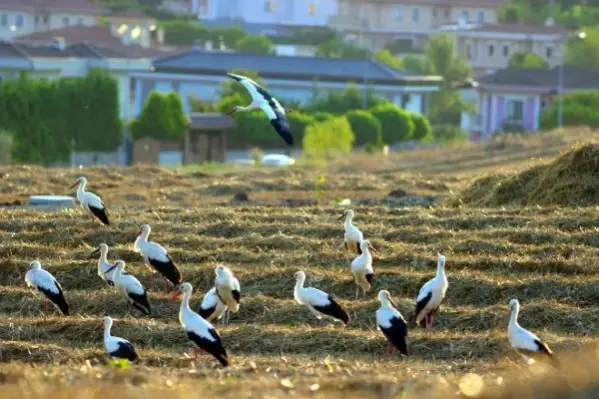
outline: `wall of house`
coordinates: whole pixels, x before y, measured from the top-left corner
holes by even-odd
[[[97,21],[97,17],[94,15],[90,15],[78,13],[51,13],[49,20],[49,30],[63,28],[69,26],[81,25],[88,26],[92,26],[96,25]]]
[[[34,16],[29,13],[11,10],[0,9],[0,40],[8,40],[17,35],[23,35],[35,32]]]
[[[526,131],[534,131],[539,129],[539,118],[541,111],[541,97],[539,94],[523,93],[499,93],[479,92],[478,105],[481,112],[481,117],[482,131],[486,137],[490,137],[493,132],[502,130],[503,121],[512,119],[513,115],[510,115],[510,102],[520,102],[522,109],[521,122]]]
[[[72,14],[68,13],[38,13],[9,10],[4,10],[0,8],[0,40],[8,40],[16,36],[24,35],[40,31],[63,28],[66,26],[77,25],[93,26],[96,25],[97,16],[76,13]]]

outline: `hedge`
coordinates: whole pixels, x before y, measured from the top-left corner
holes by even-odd
[[[596,111],[599,107],[599,91],[595,90],[585,90],[567,94],[564,96],[563,107],[563,125],[578,126],[584,125],[592,127],[599,127],[599,116]],[[544,130],[554,129],[557,125],[557,120],[559,105],[557,97],[556,100],[550,107],[546,108],[541,115],[540,122],[541,128]]]
[[[345,117],[336,117],[336,118],[307,127],[303,140],[303,149],[307,156],[320,159],[325,158],[329,158],[338,155],[349,154],[352,149],[352,145],[354,141],[354,136],[349,123]]]
[[[174,92],[164,94],[153,90],[146,99],[140,114],[131,124],[131,131],[134,139],[139,139],[145,137],[150,137],[161,140],[176,140],[185,136],[187,124],[187,118],[184,112],[181,100],[178,94]]]
[[[17,162],[50,164],[57,162],[63,162],[69,159],[73,141],[77,150],[84,151],[113,151],[122,143],[122,129],[119,112],[118,82],[104,71],[94,70],[84,77],[71,77],[52,80],[32,79],[23,73],[19,78],[3,81],[0,87],[0,128],[14,133],[13,160]]]
[[[421,141],[428,141],[432,140],[432,128],[427,118],[423,115],[419,113],[414,112],[410,112],[409,114],[414,124],[413,139]]]
[[[382,141],[382,131],[381,124],[378,119],[374,117],[371,113],[361,110],[354,110],[349,112],[345,116],[350,124],[350,125],[355,137],[355,145],[375,144]]]
[[[413,136],[415,127],[412,119],[408,112],[391,103],[385,103],[372,108],[370,112],[381,124],[383,140],[386,144],[393,144],[399,142],[410,140]]]

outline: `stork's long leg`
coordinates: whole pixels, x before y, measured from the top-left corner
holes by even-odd
[[[194,346],[194,360],[196,367],[198,363],[198,358],[199,352],[198,348]]]
[[[355,294],[355,299],[357,300],[359,297],[359,290],[360,288],[357,284]]]
[[[48,309],[48,299],[46,298],[45,297],[43,301],[44,307],[44,311],[46,311],[47,313]]]
[[[164,280],[164,294],[168,294],[167,293],[168,282],[166,278]]]

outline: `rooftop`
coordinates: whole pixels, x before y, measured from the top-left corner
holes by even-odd
[[[199,21],[200,24],[209,28],[220,27],[240,27],[249,34],[256,35],[261,35],[281,37],[294,37],[294,32],[289,26],[273,23],[250,23],[240,19],[220,18],[218,19],[203,19]]]
[[[559,35],[563,35],[567,34],[567,30],[561,27],[529,24],[507,23],[485,23],[481,24],[473,23],[468,24],[455,24],[442,26],[439,30],[448,31],[473,32],[481,33],[479,32],[518,34],[538,34]]]
[[[153,65],[157,72],[220,74],[237,69],[242,69],[255,71],[264,77],[288,79],[341,81],[346,82],[350,80],[359,81],[366,80],[372,83],[393,84],[399,84],[407,82],[418,83],[438,83],[443,79],[438,76],[425,76],[412,74],[405,71],[392,68],[384,64],[366,59],[348,59],[295,56],[260,55],[236,52],[208,52],[200,50],[192,50],[178,55],[154,60]]]
[[[549,90],[553,90],[557,87],[559,71],[559,67],[555,67],[551,69],[536,69],[514,68],[509,67],[477,79],[477,84],[488,85],[523,86],[529,87],[546,88]],[[599,72],[585,69],[567,64],[564,68],[564,87],[570,89],[584,89],[599,88]]]
[[[90,1],[86,0],[0,0],[0,9],[26,10],[37,11],[62,11],[71,14],[102,14],[106,12],[105,10],[98,7]]]

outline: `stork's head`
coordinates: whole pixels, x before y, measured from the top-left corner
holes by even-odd
[[[109,328],[113,323],[113,319],[110,316],[106,315],[105,315],[103,319],[103,323],[105,328]]]
[[[125,267],[125,262],[122,260],[120,259],[115,262],[116,271],[117,270],[123,271]]]
[[[79,177],[75,182],[69,189],[71,189],[78,185],[85,185],[87,184],[87,180],[86,178],[82,176],[83,177]]]
[[[150,234],[151,230],[150,226],[147,224],[143,224],[140,228],[138,235],[142,235],[142,234],[146,236],[146,237]]]
[[[217,265],[215,269],[215,273],[217,276],[221,276],[227,273],[228,269],[226,266],[222,265]]]
[[[440,254],[438,254],[438,267],[444,268],[445,267],[446,257]]]
[[[378,254],[378,252],[376,250],[368,240],[362,240],[362,243],[361,241],[360,246],[363,252],[370,250],[373,252]]]
[[[352,210],[345,210],[341,216],[340,215],[339,220],[344,219],[349,219],[351,220],[354,216],[354,211]]]
[[[102,243],[90,254],[90,257],[96,256],[99,253],[103,254],[101,255],[105,255],[107,254],[109,249],[107,245],[108,244]]]
[[[32,261],[29,266],[29,269],[34,270],[40,270],[41,268],[41,263],[38,261]]]
[[[183,282],[178,288],[171,298],[171,300],[175,300],[179,298],[182,294],[191,294],[193,288],[191,284],[187,282]]]
[[[519,302],[516,298],[510,300],[509,305],[510,311],[513,311],[518,309],[519,307]]]
[[[304,281],[306,277],[306,275],[304,271],[297,271],[294,275],[295,280],[298,281]]]
[[[241,107],[240,106],[236,106],[228,112],[226,114],[227,116],[232,114],[238,111]]]
[[[382,303],[390,300],[390,295],[389,291],[385,290],[380,290],[378,294],[378,300]]]

